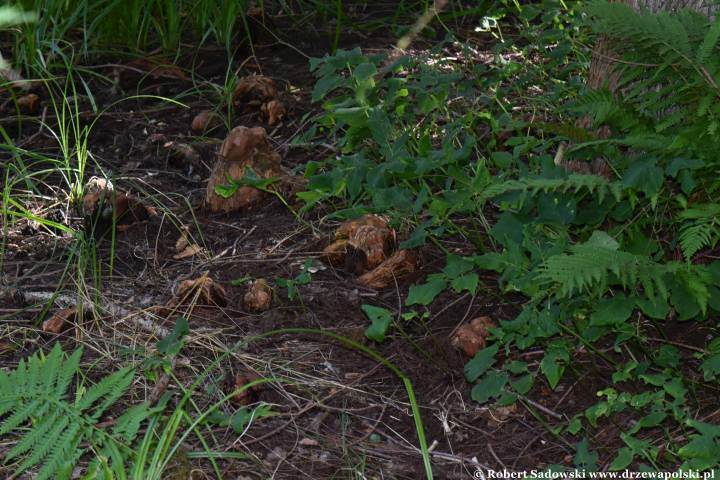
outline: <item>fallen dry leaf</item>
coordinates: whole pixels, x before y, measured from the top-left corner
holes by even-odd
[[[3,341],[0,341],[0,355],[4,355],[9,354],[18,349],[18,346],[12,343]]]
[[[193,119],[191,125],[191,130],[196,133],[202,133],[219,123],[219,118],[216,113],[212,110],[203,110],[196,115]]]
[[[361,275],[357,280],[361,285],[376,289],[382,289],[394,286],[396,281],[400,280],[415,272],[417,268],[418,256],[416,251],[412,250],[398,250],[374,269]]]
[[[472,357],[480,350],[485,348],[486,340],[490,333],[489,329],[497,326],[490,317],[483,316],[475,318],[459,327],[453,337],[451,342],[453,346],[463,351],[467,357]]]
[[[262,104],[261,111],[264,115],[267,120],[269,126],[273,126],[284,118],[286,111],[284,106],[279,100],[275,99]]]
[[[243,108],[249,106],[254,106],[258,107],[264,103],[277,98],[278,93],[273,80],[262,75],[252,75],[240,78],[236,87],[233,93],[233,103],[237,106]]]
[[[59,334],[67,324],[77,316],[77,309],[74,307],[70,307],[61,310],[49,319],[44,321],[42,327],[42,331],[51,333]]]
[[[23,113],[31,115],[35,114],[39,110],[40,100],[38,94],[31,93],[20,97],[17,100],[17,106],[19,110]]]
[[[261,312],[266,310],[269,308],[272,298],[272,289],[265,279],[256,279],[250,286],[243,298],[243,304],[246,309],[253,312]]]
[[[196,244],[189,244],[181,251],[173,256],[173,259],[179,260],[191,257],[203,251],[203,248]]]
[[[223,287],[205,274],[195,279],[184,280],[179,285],[176,297],[178,299],[178,303],[186,301],[196,296],[199,303],[208,304],[214,304],[218,306],[223,306],[227,305],[227,298],[225,290]]]
[[[239,187],[231,197],[225,198],[215,193],[215,187],[228,184],[228,177],[234,180],[241,180],[245,175],[247,169],[251,169],[257,177],[264,179],[276,178],[282,175],[282,170],[280,164],[280,155],[271,148],[266,131],[261,127],[248,128],[243,126],[233,128],[221,146],[217,161],[209,181],[206,194],[206,204],[212,212],[228,212],[249,209],[256,205],[266,194],[258,189],[248,186]]]
[[[246,374],[236,374],[235,377],[233,386],[235,390],[241,390],[232,397],[232,400],[236,403],[242,405],[248,405],[256,401],[259,390],[259,384],[248,388],[245,388],[247,384],[258,379],[254,375]]]

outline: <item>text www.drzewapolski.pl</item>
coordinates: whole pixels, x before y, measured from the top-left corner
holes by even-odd
[[[720,479],[720,473],[715,470],[705,471],[692,470],[662,471],[653,472],[624,470],[620,471],[606,471],[598,472],[579,469],[564,471],[522,470],[517,471],[484,469],[478,468],[473,474],[473,478],[484,480],[498,479],[517,480],[578,480],[582,479],[611,480],[707,480]]]

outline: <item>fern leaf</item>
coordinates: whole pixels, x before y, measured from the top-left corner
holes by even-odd
[[[43,467],[39,472],[35,480],[44,480],[55,477],[54,475],[68,459],[68,456],[73,455],[79,444],[83,435],[78,435],[81,431],[82,427],[79,423],[69,425],[62,434],[57,439],[54,451],[47,459]]]
[[[712,54],[716,47],[720,38],[720,19],[716,19],[710,28],[706,33],[704,38],[697,52],[696,60],[700,65],[705,64]]]
[[[57,410],[41,419],[35,427],[18,442],[5,456],[4,460],[6,462],[33,449],[44,441],[49,449],[53,444],[48,440],[49,433],[53,427],[57,427],[57,423],[61,412]],[[35,449],[36,455],[40,449]]]
[[[151,414],[146,404],[130,410],[120,417],[122,433],[110,433],[94,426],[98,417],[123,395],[132,382],[133,368],[124,368],[102,379],[94,385],[74,404],[66,399],[69,386],[78,370],[82,352],[79,348],[66,361],[58,343],[46,357],[36,354],[25,360],[20,361],[16,370],[8,374],[0,371],[0,435],[13,433],[20,438],[5,456],[5,461],[21,458],[13,476],[42,465],[35,479],[69,478],[75,465],[83,454],[82,443],[89,441],[100,451],[107,448],[114,452],[113,471],[123,472],[124,453],[128,454],[130,450],[123,445],[132,441],[140,428],[140,423]]]
[[[118,375],[116,381],[111,384],[110,388],[104,396],[104,400],[100,405],[96,407],[94,412],[91,417],[91,421],[96,421],[100,419],[101,415],[123,395],[131,384],[133,379],[133,374],[134,372],[132,368],[126,368],[117,372]]]
[[[680,212],[678,216],[681,219],[709,219],[720,216],[720,204],[714,203],[708,204],[697,204]]]
[[[153,412],[147,402],[131,407],[122,415],[117,419],[116,424],[113,430],[113,435],[123,439],[128,442],[135,438],[139,430],[141,423],[150,416]]]
[[[56,385],[58,373],[59,375],[63,361],[63,354],[59,343],[56,343],[48,356],[43,360],[41,367],[41,373],[39,378],[40,382],[39,387],[44,391],[52,391]]]
[[[78,369],[83,350],[83,348],[81,347],[74,351],[72,355],[65,361],[60,369],[55,387],[55,393],[59,396],[64,395]]]
[[[97,400],[107,396],[113,399],[119,398],[125,391],[132,381],[132,369],[127,367],[105,377],[100,381],[87,390],[78,403],[77,408],[81,411],[87,410],[93,406]],[[98,407],[93,417],[99,416],[104,409]]]
[[[42,407],[45,403],[40,399],[34,399],[28,403],[20,406],[22,407],[16,411],[0,425],[0,436],[7,434],[15,429],[26,421],[30,419],[32,415]]]
[[[524,178],[517,180],[511,180],[493,184],[487,187],[482,195],[484,201],[511,192],[529,192],[532,196],[540,192],[560,192],[565,193],[569,191],[576,193],[586,189],[590,193],[597,193],[601,203],[608,193],[619,200],[621,196],[621,186],[615,182],[610,182],[603,177],[597,175],[579,174],[572,174],[564,178],[547,179],[543,178]]]
[[[52,449],[62,448],[62,435],[70,423],[70,417],[65,416],[60,418],[47,433],[43,441],[35,445],[36,448],[32,451],[31,455],[24,460],[17,469],[18,472],[24,471],[35,466],[44,461]]]
[[[665,273],[665,267],[652,261],[646,257],[617,250],[617,243],[604,233],[596,232],[588,242],[572,247],[571,252],[550,256],[539,268],[538,282],[555,286],[557,297],[566,298],[578,293],[588,293],[595,296],[602,295],[610,283],[618,283],[625,288],[633,287],[640,282],[649,297],[653,298],[658,291],[664,298],[668,293],[661,276]]]
[[[686,259],[689,260],[699,251],[703,248],[713,245],[717,240],[719,232],[717,228],[713,222],[701,222],[688,224],[681,227],[679,238],[681,248]]]
[[[25,388],[25,395],[35,395],[37,392],[42,391],[42,386],[39,385],[41,378],[41,369],[44,362],[39,357],[33,356],[28,362],[26,377],[24,382]]]

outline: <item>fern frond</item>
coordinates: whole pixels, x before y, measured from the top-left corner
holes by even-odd
[[[571,252],[551,256],[540,266],[538,282],[553,286],[559,298],[570,297],[576,293],[587,293],[597,296],[602,295],[610,283],[617,283],[627,288],[640,284],[648,297],[653,298],[658,294],[667,298],[667,288],[662,279],[666,266],[654,262],[646,257],[618,250],[617,244],[609,241],[610,237],[601,232],[597,232],[587,243],[572,247]]]
[[[42,448],[38,448],[39,443],[43,442],[48,450],[53,444],[47,440],[50,435],[51,429],[61,423],[60,418],[61,412],[57,411],[45,417],[6,454],[4,460],[6,462],[29,451],[34,451],[33,455],[39,455],[41,458],[45,453]]]
[[[61,436],[70,423],[70,418],[66,417],[61,417],[59,421],[55,423],[45,436],[42,442],[36,443],[33,447],[31,453],[17,468],[18,472],[24,471],[42,462],[48,455],[52,449],[60,445]]]
[[[719,232],[714,222],[700,222],[693,224],[687,224],[681,227],[679,238],[681,248],[686,259],[689,260],[699,251],[703,248],[713,245],[717,240]]]
[[[705,64],[711,56],[716,48],[719,40],[720,40],[720,19],[716,19],[712,26],[708,30],[698,50],[696,57],[697,62],[701,64]]]
[[[557,192],[566,193],[570,191],[577,193],[584,189],[589,193],[596,193],[600,202],[609,194],[619,200],[621,195],[622,188],[618,183],[609,181],[600,175],[572,174],[564,178],[549,179],[541,178],[524,178],[517,180],[511,180],[489,185],[482,194],[482,200],[488,200],[509,192],[528,192],[532,197],[539,192]]]
[[[126,392],[132,382],[134,372],[132,368],[124,368],[105,377],[91,387],[74,402],[68,401],[68,388],[78,371],[82,350],[78,349],[66,360],[58,342],[47,356],[36,354],[21,362],[13,372],[0,374],[0,435],[15,434],[20,438],[4,457],[5,463],[20,458],[19,464],[14,467],[16,476],[32,468],[42,465],[35,478],[39,480],[69,477],[74,465],[83,453],[82,444],[88,441],[98,449],[102,449],[111,444],[121,446],[133,440],[139,429],[140,423],[150,415],[146,404],[129,410],[115,429],[122,427],[117,435],[98,428],[96,424],[101,415]],[[119,470],[123,469],[122,458],[118,457],[113,460],[120,464],[113,467]]]

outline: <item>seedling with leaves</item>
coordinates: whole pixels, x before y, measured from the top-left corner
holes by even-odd
[[[300,297],[298,286],[306,285],[312,282],[312,277],[313,263],[312,259],[307,259],[301,267],[301,272],[293,278],[277,278],[276,282],[279,286],[287,289],[287,295],[289,300],[294,300]]]

